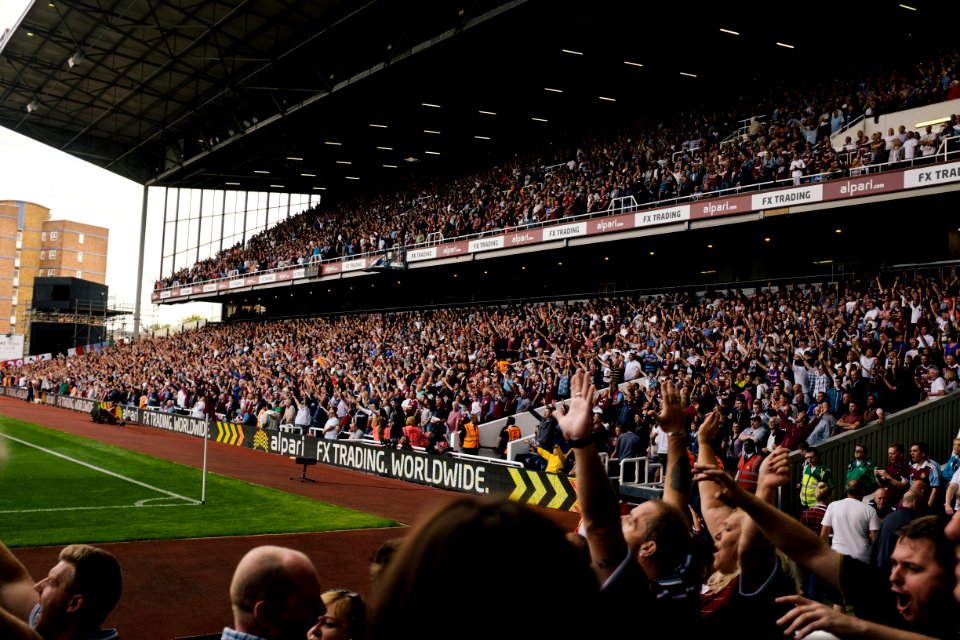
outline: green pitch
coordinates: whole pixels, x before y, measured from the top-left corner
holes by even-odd
[[[0,416],[0,447],[7,449],[6,460],[0,462],[0,541],[15,547],[140,540],[342,530],[398,526],[396,522],[211,473],[207,476],[206,504],[200,504],[201,470]]]

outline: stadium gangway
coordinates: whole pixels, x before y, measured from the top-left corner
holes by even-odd
[[[543,220],[524,225],[445,238],[445,242],[456,242],[472,240],[498,233],[507,233],[516,229],[539,228],[562,224],[572,224],[607,215],[649,209],[668,207],[686,203],[695,203],[714,198],[728,198],[739,194],[786,188],[793,186],[793,177],[788,177],[783,179],[732,187],[726,189],[706,192],[697,196],[691,195],[626,206],[617,206],[613,200],[607,208],[580,215],[548,220]],[[887,171],[894,168],[905,169],[920,164],[929,164],[932,160],[934,164],[947,162],[960,155],[960,149],[951,151],[944,144],[937,154],[894,163],[886,163],[866,166],[875,170],[868,173]],[[823,172],[802,177],[801,184],[817,183],[850,177],[849,170],[846,174],[833,172]],[[200,286],[225,280],[230,278],[223,277],[178,284],[173,284],[168,287],[154,288],[153,292],[160,292],[186,286]],[[368,258],[378,252],[365,253],[331,258],[319,262],[335,262],[345,259],[355,259]],[[262,275],[289,269],[287,267],[247,272],[243,276]],[[431,245],[427,242],[406,245],[405,250],[413,250]],[[299,267],[315,263],[304,256],[302,261],[293,266]],[[944,140],[953,140],[958,136],[952,136]]]
[[[663,489],[663,470],[660,463],[651,463],[649,459],[644,457],[622,459],[620,463],[620,468],[618,480],[618,493],[623,497],[644,500],[657,499],[662,497]],[[660,480],[656,482],[650,480],[650,472],[660,470]]]

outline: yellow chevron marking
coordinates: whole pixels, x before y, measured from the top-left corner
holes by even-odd
[[[561,481],[558,475],[551,474],[546,475],[556,494],[554,498],[547,504],[548,508],[556,509],[560,508],[563,503],[567,498],[568,494]]]
[[[217,433],[216,442],[224,442],[225,423],[217,421]]]
[[[235,445],[237,438],[237,426],[231,423],[228,426],[230,430],[230,436],[229,445]]]
[[[528,504],[539,505],[541,500],[543,499],[546,494],[546,490],[538,473],[528,471],[527,474],[535,489],[533,495],[528,499]]]
[[[510,475],[514,482],[515,487],[512,493],[510,494],[509,499],[513,501],[519,501],[526,489],[527,485],[519,469],[513,468],[508,468]]]
[[[244,440],[244,433],[242,429],[242,426],[238,424],[236,428],[239,438],[238,443],[237,441],[237,446],[241,446]]]

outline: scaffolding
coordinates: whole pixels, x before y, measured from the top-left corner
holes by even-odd
[[[105,302],[102,298],[94,300],[72,300],[70,308],[65,310],[53,308],[30,308],[26,314],[26,325],[24,353],[31,354],[30,340],[32,323],[69,324],[73,326],[71,341],[73,346],[83,346],[99,341],[94,339],[94,332],[97,327],[103,327],[103,340],[112,343],[121,338],[128,338],[128,334],[132,336],[132,330],[127,331],[127,326],[133,327],[134,306],[126,303],[118,303],[112,297]]]

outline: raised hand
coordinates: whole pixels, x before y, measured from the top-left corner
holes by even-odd
[[[700,443],[710,443],[714,441],[717,436],[720,422],[720,415],[717,411],[713,411],[706,415],[704,420],[699,429],[698,434],[698,439]]]
[[[864,631],[860,626],[861,620],[853,616],[849,616],[828,606],[808,599],[801,596],[794,595],[776,598],[776,602],[780,604],[791,604],[795,607],[777,621],[778,625],[787,627],[784,631],[784,636],[802,639],[817,630],[823,630],[843,638],[848,637],[860,636]]]
[[[783,447],[779,447],[761,463],[759,471],[758,487],[764,487],[773,490],[786,485],[791,481],[791,466],[789,460],[789,449]]]
[[[592,432],[592,411],[596,390],[583,369],[578,369],[571,378],[570,383],[571,396],[568,407],[563,403],[559,404],[554,415],[563,434],[569,440],[576,440],[589,437]]]
[[[729,506],[735,507],[739,506],[751,496],[738,485],[733,477],[723,469],[715,466],[696,464],[694,468],[695,474],[693,478],[693,482],[713,481],[718,489],[713,497]]]
[[[662,407],[662,411],[656,418],[656,422],[663,432],[668,433],[682,432],[685,428],[685,411],[679,394],[674,384],[669,380],[663,383]]]

